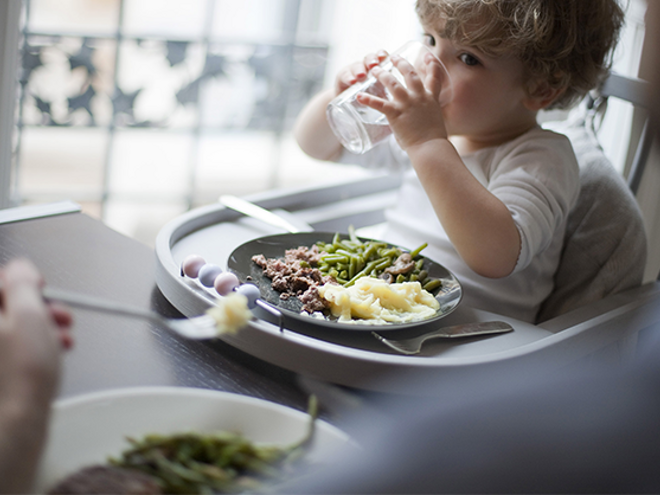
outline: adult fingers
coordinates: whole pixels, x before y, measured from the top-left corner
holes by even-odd
[[[62,304],[58,303],[49,303],[48,307],[51,315],[57,326],[63,329],[70,328],[73,323],[73,317],[68,307]]]
[[[35,266],[29,261],[25,259],[17,259],[10,262],[1,273],[3,294],[3,312],[8,313],[24,308],[29,308],[39,310],[45,308],[41,295],[40,288],[43,284],[43,279]]]

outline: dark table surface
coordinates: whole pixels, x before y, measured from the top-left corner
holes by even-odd
[[[181,386],[213,389],[243,394],[272,401],[302,410],[306,410],[307,394],[298,386],[295,374],[255,358],[220,341],[206,342],[186,340],[146,321],[82,310],[73,309],[75,347],[66,355],[59,397],[67,397],[108,389],[141,386]],[[153,249],[119,233],[83,213],[76,212],[0,224],[0,265],[17,256],[27,257],[37,265],[49,286],[81,292],[151,309],[166,316],[181,316],[159,291],[154,281],[155,257]]]

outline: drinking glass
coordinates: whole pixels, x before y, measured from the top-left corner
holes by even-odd
[[[327,119],[332,130],[343,146],[353,153],[363,154],[388,137],[392,132],[385,115],[380,112],[358,102],[357,97],[358,93],[366,93],[383,98],[392,99],[387,89],[372,75],[368,74],[367,78],[363,81],[352,85],[330,102],[326,110]],[[450,102],[453,97],[453,86],[449,75],[445,66],[433,53],[429,47],[418,41],[410,41],[393,53],[409,62],[423,79],[426,72],[427,63],[425,59],[428,53],[433,55],[442,69],[441,84],[441,91],[439,97],[439,103],[443,106]],[[382,69],[391,72],[402,85],[406,86],[405,79],[388,57],[379,65]]]

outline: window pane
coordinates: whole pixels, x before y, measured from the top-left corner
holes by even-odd
[[[199,155],[195,189],[196,203],[201,204],[215,202],[220,194],[243,195],[264,190],[270,186],[272,180],[271,171],[273,156],[277,150],[274,137],[269,133],[212,133],[204,135],[200,140]]]
[[[302,151],[291,134],[282,137],[280,166],[277,173],[275,187],[303,187],[311,185],[331,184],[350,179],[359,179],[373,175],[373,172],[357,165],[340,164],[312,159]]]
[[[113,86],[115,51],[116,41],[106,39],[65,37],[29,36],[23,53],[21,81],[25,91],[22,110],[23,123],[42,125],[102,125],[110,122],[112,111],[111,93]]]
[[[28,29],[34,32],[51,33],[93,33],[94,35],[115,33],[117,29],[120,9],[120,0],[30,0],[29,21]]]
[[[115,123],[120,126],[163,126],[181,128],[194,126],[196,122],[198,110],[196,106],[198,102],[196,85],[205,66],[205,55],[202,45],[191,43],[154,40],[128,40],[122,43],[119,58],[117,90],[114,95]]]
[[[170,198],[174,200],[185,197],[189,186],[190,155],[193,144],[191,136],[187,134],[162,131],[137,129],[116,132],[111,157],[110,190],[111,194],[146,200]]]
[[[168,222],[186,211],[187,207],[185,203],[172,200],[148,203],[137,201],[125,201],[116,199],[111,196],[107,203],[104,217],[105,223],[115,230],[153,247],[159,230]]]
[[[75,201],[98,200],[102,193],[105,157],[107,146],[107,133],[100,129],[78,128],[51,128],[25,128],[22,132],[19,161],[20,165],[19,176],[20,189],[23,196],[45,200],[71,199]]]
[[[266,42],[278,40],[283,34],[282,30],[284,25],[286,0],[216,0],[213,22],[212,36],[220,39],[231,38],[238,40]]]
[[[187,38],[197,39],[201,38],[206,21],[208,0],[124,0],[124,31],[127,36],[160,36],[168,39]]]
[[[334,9],[336,4],[336,0],[327,1],[311,0],[301,0],[297,31],[297,42],[303,44],[327,44],[331,36],[332,22],[334,15]]]

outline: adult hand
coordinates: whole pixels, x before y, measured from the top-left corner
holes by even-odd
[[[29,490],[43,445],[48,421],[51,401],[55,395],[59,380],[62,350],[71,347],[72,341],[69,331],[72,321],[71,315],[64,307],[45,303],[41,295],[42,278],[33,264],[26,260],[14,260],[0,271],[0,492],[17,493]]]

